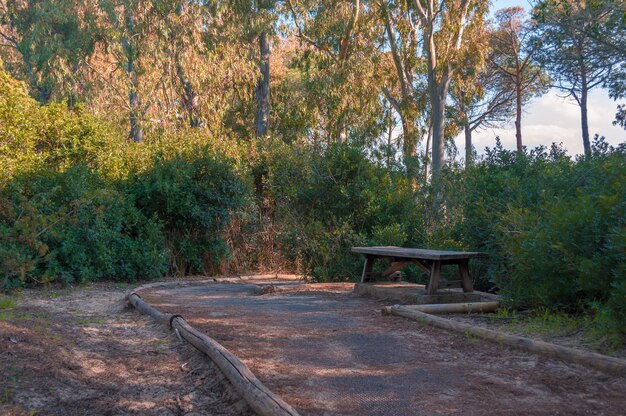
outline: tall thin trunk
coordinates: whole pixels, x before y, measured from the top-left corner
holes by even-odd
[[[519,71],[517,71],[516,76],[516,121],[515,119],[516,137],[517,150],[519,153],[523,153],[523,148],[521,128],[522,108],[522,88],[521,75]]]
[[[418,174],[417,141],[418,143],[418,132],[413,123],[413,120],[405,116],[402,118],[403,136],[403,157],[407,172],[407,176],[412,179],[416,179]]]
[[[472,131],[468,122],[464,125],[465,141],[465,154],[466,152],[465,160],[465,164],[466,168],[470,166],[471,166],[473,157],[472,152],[473,148],[472,147]]]
[[[393,116],[392,111],[393,107],[390,101],[388,111],[388,116],[387,147],[387,167],[390,171],[391,169],[392,144],[393,132]]]
[[[69,111],[74,112],[77,102],[78,93],[77,91],[78,89],[76,80],[79,69],[79,64],[75,62],[72,66],[72,77],[69,83],[70,85],[68,95],[66,100],[66,104]]]
[[[177,50],[175,60],[176,58],[176,67],[177,75],[183,89],[183,103],[188,115],[189,125],[196,128],[199,124],[199,120],[196,115],[198,112],[197,108],[198,106],[198,97],[194,88],[186,73],[185,69],[181,61],[180,55]]]
[[[424,173],[424,181],[426,182],[428,181],[430,161],[430,146],[432,138],[432,122],[430,119],[428,127],[426,145],[425,150]]]
[[[581,120],[582,136],[583,140],[584,152],[586,158],[589,158],[591,155],[591,149],[589,133],[587,101],[588,101],[588,95],[587,74],[583,65],[581,73],[581,94],[580,98]]]
[[[125,23],[127,31],[131,34],[131,39],[127,38],[122,38],[123,46],[127,61],[126,73],[129,79],[129,107],[130,111],[129,116],[130,127],[129,138],[135,142],[139,142],[143,141],[143,132],[140,125],[141,109],[141,105],[138,93],[138,77],[135,60],[137,51],[132,36],[134,32],[136,20],[135,13],[131,10],[126,10]]]
[[[140,102],[138,97],[137,88],[138,83],[136,70],[135,70],[132,65],[130,60],[128,70],[131,82],[129,93],[130,120],[130,127],[129,138],[135,142],[143,142],[143,131],[140,125]]]
[[[445,130],[445,98],[447,94],[447,88],[446,90],[446,94],[439,94],[438,90],[431,94],[431,106],[432,128],[432,161],[431,159],[432,180],[434,183],[438,182],[444,164],[445,142],[444,132]],[[439,90],[439,87],[434,89]]]
[[[24,61],[26,65],[27,72],[33,89],[37,92],[37,98],[38,102],[42,105],[47,104],[50,99],[51,95],[51,90],[40,83],[37,79],[31,60],[30,52],[24,52],[24,48],[18,47],[17,49],[21,54]]]
[[[260,59],[259,66],[261,76],[257,83],[256,93],[257,97],[257,108],[256,131],[258,136],[261,137],[266,135],[268,130],[270,106],[270,47],[267,32],[263,31],[259,36]]]

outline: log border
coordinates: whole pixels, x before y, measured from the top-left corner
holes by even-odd
[[[188,324],[181,315],[162,313],[143,300],[137,291],[144,289],[159,287],[183,286],[187,284],[196,284],[200,282],[161,282],[142,286],[130,292],[127,296],[128,303],[141,312],[151,317],[157,322],[168,327],[173,330],[182,338],[211,359],[221,370],[237,391],[254,411],[261,416],[299,416],[298,412],[291,406],[265,386],[240,359],[216,341]],[[205,282],[216,282],[213,279]]]
[[[246,275],[221,276],[208,279],[196,280],[184,280],[178,281],[176,280],[161,282],[148,283],[134,288],[129,291],[126,297],[128,299],[134,293],[149,289],[171,287],[184,287],[202,284],[206,284],[224,282],[253,282],[261,280],[297,281],[307,282],[314,280],[309,276],[303,275],[274,273],[272,274]]]
[[[382,308],[382,313],[386,315],[395,315],[414,320],[437,327],[473,336],[526,351],[565,361],[571,362],[623,377],[626,376],[626,360],[597,353],[580,350],[515,335],[507,334],[484,328],[475,326],[428,314],[403,305],[395,305]]]

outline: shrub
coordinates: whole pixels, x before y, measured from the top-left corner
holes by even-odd
[[[626,188],[622,185],[626,173],[626,165],[623,150],[610,148],[600,139],[594,144],[594,156],[589,160],[572,160],[554,145],[549,151],[541,147],[522,155],[497,147],[488,151],[485,159],[461,174],[451,175],[448,186],[457,192],[447,190],[449,223],[437,228],[431,237],[450,246],[457,240],[461,248],[484,251],[490,254],[484,280],[478,280],[477,288],[488,289],[495,285],[512,305],[520,307],[542,308],[578,313],[593,309],[598,311],[598,323],[608,332],[623,334],[624,312],[621,301],[624,295],[626,243],[624,221],[626,217]]]
[[[196,149],[193,155],[178,155],[168,159],[161,157],[155,158],[152,168],[130,179],[130,186],[135,204],[149,217],[158,218],[162,223],[167,236],[167,242],[174,259],[173,265],[179,274],[202,272],[208,267],[214,266],[228,254],[228,248],[222,235],[223,230],[234,212],[242,208],[246,202],[247,189],[244,183],[234,170],[229,160],[221,159],[211,154],[209,149]]]
[[[84,166],[77,166],[60,173],[55,171],[36,171],[16,177],[2,193],[0,217],[0,248],[2,287],[9,288],[24,284],[41,283],[56,281],[66,284],[105,278],[130,281],[161,276],[167,269],[167,261],[160,224],[146,217],[130,203],[126,195],[108,186],[94,173]]]
[[[125,144],[125,140],[118,140],[122,136],[114,134],[117,130],[90,115],[82,108],[78,108],[74,111],[69,111],[65,105],[58,103],[42,106],[28,96],[26,86],[9,75],[0,62],[0,186],[7,184],[13,175],[30,170],[37,170],[46,167],[50,169],[66,169],[75,164],[85,164],[91,167],[95,167],[100,154],[120,145]]]
[[[279,225],[278,236],[286,258],[303,265],[307,272],[324,279],[355,278],[361,274],[362,260],[349,251],[352,246],[370,244],[415,244],[418,238],[422,220],[419,211],[414,209],[415,194],[409,182],[401,174],[389,170],[369,159],[363,149],[347,144],[336,144],[319,151],[311,148],[277,145],[266,152],[260,169],[264,195],[276,204],[276,219]]]

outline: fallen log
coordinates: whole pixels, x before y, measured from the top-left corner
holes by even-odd
[[[216,341],[191,326],[179,315],[161,313],[142,300],[138,294],[132,292],[128,299],[130,304],[139,310],[154,318],[157,322],[168,325],[177,332],[177,334],[211,359],[220,369],[228,379],[236,390],[256,413],[262,416],[298,416],[297,411],[261,383],[241,360]]]
[[[390,314],[407,318],[438,327],[470,335],[516,348],[554,358],[587,366],[610,373],[622,376],[626,376],[626,360],[586,351],[579,350],[519,336],[502,333],[487,329],[466,324],[435,316],[400,305],[395,305],[383,308],[383,314]]]
[[[131,293],[127,298],[129,303],[139,311],[150,316],[157,322],[161,324],[169,326],[173,315],[171,314],[166,314],[159,311],[150,306],[149,304],[142,300],[139,295],[135,293]]]
[[[412,305],[406,305],[405,307],[409,309],[430,314],[462,313],[484,313],[493,312],[499,308],[500,304],[499,302],[469,302],[467,303],[434,304]]]

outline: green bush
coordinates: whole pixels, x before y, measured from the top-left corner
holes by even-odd
[[[117,130],[90,115],[81,107],[70,112],[65,105],[58,103],[42,106],[28,96],[26,86],[9,75],[0,62],[0,186],[8,184],[12,176],[28,171],[45,168],[64,170],[75,164],[84,164],[95,168],[100,155],[126,143],[122,135],[116,134]]]
[[[572,160],[558,147],[547,148],[540,147],[526,154],[507,151],[500,146],[488,150],[485,159],[463,172],[448,172],[446,218],[435,225],[428,241],[444,247],[486,251],[491,255],[476,284],[479,289],[498,289],[513,306],[566,311],[572,313],[597,310],[598,323],[608,332],[623,334],[624,312],[623,305],[626,253],[625,247],[626,191],[622,181],[626,174],[626,160],[623,149],[612,149],[601,140],[595,140],[593,158]]]
[[[475,278],[476,288],[483,290],[491,290],[503,285],[502,279],[508,275],[511,258],[511,254],[505,244],[509,239],[509,231],[512,220],[516,218],[516,209],[524,209],[536,214],[541,203],[554,197],[562,192],[568,184],[573,164],[560,148],[554,147],[549,150],[540,147],[527,154],[521,154],[503,149],[499,141],[494,149],[487,149],[485,159],[453,177],[445,192],[450,200],[448,216],[453,217],[451,223],[434,234],[446,233],[447,247],[439,247],[488,252],[489,260]],[[479,262],[471,262],[477,267]],[[454,247],[454,241],[459,245]]]
[[[214,266],[228,255],[228,247],[221,234],[234,212],[242,208],[246,204],[247,189],[241,178],[237,174],[228,160],[212,155],[209,149],[196,149],[193,155],[178,155],[168,159],[156,157],[151,168],[131,179],[130,188],[136,205],[149,217],[159,218],[167,235],[168,246],[173,256],[175,271],[180,274],[203,272],[209,267]]]
[[[510,269],[504,287],[516,303],[533,306],[541,305],[573,311],[579,311],[592,303],[607,303],[608,313],[618,320],[624,317],[624,310],[616,299],[623,298],[626,264],[624,233],[626,225],[626,189],[622,179],[626,177],[626,158],[620,152],[605,156],[597,156],[588,161],[580,161],[573,170],[567,185],[555,196],[544,199],[536,210],[514,208],[508,211],[510,230],[502,242],[510,254]]]
[[[423,221],[419,210],[414,210],[415,194],[410,183],[401,173],[392,171],[369,159],[364,149],[348,144],[340,144],[329,146],[321,151],[312,148],[282,145],[278,144],[268,150],[263,158],[259,176],[265,196],[276,203],[275,214],[278,225],[278,236],[286,258],[303,265],[305,271],[323,279],[355,278],[361,274],[362,259],[350,252],[352,246],[371,244],[415,245],[419,239]]]
[[[64,172],[46,171],[36,171],[16,177],[3,191],[0,198],[0,250],[2,287],[7,288],[27,284],[57,281],[65,284],[105,278],[129,281],[159,277],[167,270],[167,260],[160,223],[144,216],[130,201],[125,194],[108,186],[94,173],[84,166],[75,166]]]

